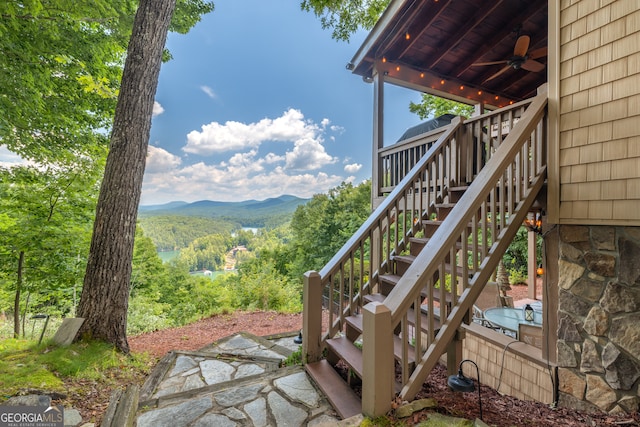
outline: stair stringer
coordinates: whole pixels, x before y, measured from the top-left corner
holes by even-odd
[[[527,198],[522,202],[520,207],[512,218],[508,227],[503,229],[495,243],[489,251],[489,256],[484,259],[479,269],[469,281],[470,286],[463,291],[456,304],[452,308],[449,315],[433,341],[429,346],[410,377],[408,383],[401,389],[400,396],[403,400],[412,400],[420,389],[429,374],[438,362],[440,357],[444,353],[451,342],[455,337],[457,331],[493,273],[516,234],[544,183],[546,175],[546,167],[544,172],[537,177]]]
[[[445,256],[449,253],[460,235],[465,243],[467,236],[467,225],[474,217],[480,206],[488,207],[487,196],[494,198],[496,185],[501,186],[504,195],[505,180],[509,188],[517,187],[518,199],[513,201],[516,206],[501,206],[502,212],[492,211],[494,221],[502,220],[501,227],[488,251],[480,262],[479,266],[472,266],[473,278],[462,278],[463,289],[458,298],[454,290],[452,309],[434,339],[427,343],[427,348],[399,394],[404,401],[413,399],[442,354],[454,338],[457,331],[521,225],[542,187],[546,177],[546,165],[537,165],[534,169],[528,170],[529,176],[514,176],[514,160],[518,166],[524,157],[529,160],[530,153],[528,149],[535,151],[537,144],[544,144],[546,129],[540,129],[539,125],[545,113],[547,98],[545,93],[537,96],[504,142],[476,178],[465,194],[385,300],[383,304],[391,310],[392,328],[401,323],[423,287],[434,288],[431,280]],[[495,208],[496,204],[493,200],[490,204]],[[463,262],[465,271],[468,263]],[[363,386],[367,381],[365,376]]]

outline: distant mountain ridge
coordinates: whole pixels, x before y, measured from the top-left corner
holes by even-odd
[[[193,216],[209,218],[217,217],[231,219],[240,223],[244,226],[261,226],[269,220],[278,217],[292,215],[298,206],[306,203],[311,199],[304,199],[290,195],[283,195],[276,198],[269,198],[261,201],[255,200],[249,200],[238,202],[226,202],[205,200],[189,203],[181,201],[177,201],[159,205],[148,205],[139,207],[139,213],[141,217],[160,216]]]

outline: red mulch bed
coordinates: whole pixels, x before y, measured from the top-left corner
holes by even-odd
[[[302,314],[280,314],[273,312],[238,312],[231,314],[214,316],[183,327],[149,333],[128,338],[132,352],[147,352],[159,359],[171,350],[197,350],[219,339],[234,333],[244,331],[262,336],[299,330],[302,325]],[[499,427],[526,426],[556,427],[561,426],[640,426],[640,414],[614,416],[604,413],[588,413],[562,408],[553,408],[541,403],[521,400],[502,395],[488,387],[482,386],[483,419],[487,424]],[[416,398],[434,398],[438,403],[437,411],[447,415],[471,419],[479,418],[479,411],[477,393],[455,393],[448,389],[446,370],[443,366],[438,366],[428,378]],[[402,421],[407,425],[415,425],[427,418],[429,411],[421,411]],[[527,286],[513,286],[509,293],[516,301],[527,296]]]

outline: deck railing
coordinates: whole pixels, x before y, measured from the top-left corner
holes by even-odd
[[[469,131],[475,138],[473,145],[466,153],[468,158],[462,159],[460,166],[469,168],[469,170],[460,171],[468,177],[474,176],[488,159],[482,156],[490,155],[500,144],[518,121],[531,101],[530,99],[511,105],[491,113],[465,120],[465,132]],[[415,165],[446,130],[449,126],[444,126],[382,148],[378,150],[378,162],[373,166],[380,168],[380,172],[373,175],[380,177],[380,182],[371,184],[375,186],[373,190],[374,200],[380,200],[390,194]]]
[[[463,128],[461,119],[457,119],[440,137],[418,163],[415,174],[406,176],[341,249],[319,273],[307,273],[305,282],[309,282],[313,277],[316,297],[312,298],[311,304],[318,304],[318,300],[328,301],[329,307],[327,319],[328,323],[322,327],[324,333],[319,341],[313,340],[313,348],[304,349],[309,361],[316,360],[324,346],[324,341],[334,336],[344,328],[345,317],[359,313],[363,305],[365,295],[378,291],[380,275],[391,271],[393,256],[399,254],[407,248],[408,240],[421,228],[420,219],[435,212],[435,204],[445,198],[451,171],[455,170],[452,160],[459,151],[459,135]],[[428,170],[437,170],[439,173],[427,173]],[[310,314],[305,304],[305,316]]]
[[[500,131],[487,143],[486,162],[462,197],[384,301],[384,305],[390,312],[390,330],[363,331],[363,342],[370,336],[389,334],[400,324],[403,353],[415,352],[415,368],[409,359],[403,357],[400,365],[402,372],[402,385],[401,398],[411,400],[415,395],[441,355],[447,350],[462,322],[468,318],[469,312],[522,223],[546,179],[546,115],[547,95],[543,93],[534,98],[520,118],[520,124],[512,128],[502,141]],[[408,326],[413,307],[420,307],[425,289],[429,299],[427,311],[433,313],[432,294],[436,288],[451,301],[451,311],[440,310],[441,326],[436,336],[431,327],[423,343],[421,335],[411,336],[412,331],[420,329],[420,317],[416,316],[416,328]],[[490,118],[486,116],[466,123],[477,129],[490,130],[491,119],[504,123],[503,117]],[[363,374],[375,378],[376,370]],[[371,356],[364,352],[363,359]],[[482,131],[488,138],[491,133]]]
[[[379,162],[382,172],[378,175],[381,180],[377,194],[381,196],[391,193],[391,192],[411,170],[420,159],[426,154],[428,150],[446,130],[449,126],[444,126],[386,147],[381,148],[378,152]]]
[[[368,351],[367,347],[390,339],[393,329],[400,324],[403,343],[402,382],[405,389],[416,381],[408,355],[415,350],[422,365],[425,351],[435,344],[434,291],[441,277],[440,299],[449,298],[454,307],[451,313],[442,313],[443,318],[449,317],[437,336],[448,328],[458,329],[449,319],[455,314],[455,322],[461,322],[464,314],[456,312],[456,301],[475,299],[468,291],[473,285],[489,278],[477,274],[487,255],[496,250],[494,236],[498,236],[506,225],[524,215],[518,209],[529,200],[533,177],[537,177],[544,164],[544,105],[533,118],[525,118],[536,125],[514,127],[516,122],[531,113],[527,109],[535,98],[501,110],[466,120],[457,117],[432,143],[427,136],[423,141],[430,147],[407,173],[404,167],[397,167],[381,190],[391,191],[360,228],[322,270],[305,274],[303,350],[306,361],[313,362],[320,358],[327,339],[344,330],[345,317],[363,312],[363,361],[365,368],[363,389],[376,390],[383,384],[385,389],[393,379],[393,369],[381,369],[376,360],[378,351]],[[422,228],[421,221],[431,218],[436,213],[435,204],[447,201],[450,187],[472,183],[464,210],[450,218],[445,232],[434,235],[411,267],[412,274],[406,273],[383,304],[370,304],[363,311],[364,295],[379,291],[380,275],[392,272],[394,256],[407,249],[409,240]],[[411,306],[420,307],[424,301],[420,293],[426,286],[428,336],[411,332],[421,329],[420,316],[410,319]],[[382,152],[386,158],[413,159],[408,153],[415,147],[415,139]],[[503,143],[516,139],[517,148],[508,148],[508,156],[497,150]],[[383,329],[366,327],[381,322],[373,318],[382,313],[388,317]],[[322,325],[322,303],[324,299],[331,308],[326,315],[326,324]],[[363,394],[363,411],[371,413],[367,399]],[[495,155],[494,167],[488,172],[484,167]],[[393,391],[391,386],[388,390],[390,404]],[[402,390],[407,396],[415,390]],[[411,319],[416,328],[408,328]]]

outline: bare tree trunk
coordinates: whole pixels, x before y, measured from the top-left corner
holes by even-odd
[[[23,275],[24,255],[24,251],[20,251],[19,254],[17,274],[17,278],[16,291],[14,301],[14,338],[19,338],[20,334],[20,301],[21,291],[23,283]]]
[[[140,0],[128,49],[110,142],[110,149],[98,201],[91,245],[83,288],[77,312],[85,321],[78,335],[104,340],[115,345],[122,352],[129,353],[126,331],[129,287],[136,221],[148,145],[154,99],[157,86],[163,51],[176,0]]]
[[[22,323],[22,335],[25,339],[26,337],[26,328],[25,328],[27,312],[28,312],[28,306],[30,298],[31,293],[29,292],[28,291],[23,311],[21,323]]]

